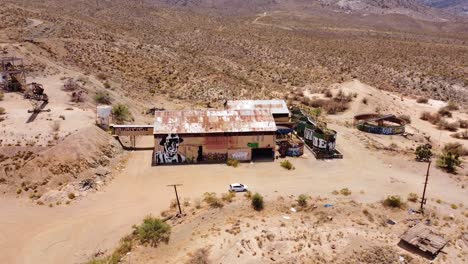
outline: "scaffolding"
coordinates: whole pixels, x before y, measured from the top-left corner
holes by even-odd
[[[12,57],[0,57],[0,89],[12,92],[16,92],[21,91],[24,89],[26,83],[25,72],[22,58]]]

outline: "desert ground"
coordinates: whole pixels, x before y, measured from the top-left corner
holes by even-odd
[[[113,180],[97,192],[85,192],[84,196],[68,205],[39,206],[26,200],[9,197],[1,198],[1,208],[5,215],[2,219],[2,247],[4,251],[2,262],[30,263],[83,262],[90,259],[97,252],[110,250],[122,236],[130,232],[131,226],[149,214],[158,215],[165,210],[174,198],[173,189],[168,184],[183,184],[179,190],[182,199],[196,200],[206,192],[225,193],[230,182],[241,182],[251,186],[252,191],[262,193],[268,201],[275,201],[277,197],[304,194],[336,200],[332,192],[348,187],[353,193],[344,200],[367,204],[378,203],[388,195],[399,195],[406,198],[410,192],[421,193],[425,176],[427,164],[414,161],[414,156],[407,151],[419,142],[400,136],[383,136],[366,134],[344,124],[352,114],[336,115],[336,121],[330,120],[331,126],[339,132],[338,148],[344,155],[344,160],[317,161],[309,151],[299,158],[290,158],[296,170],[288,171],[280,167],[278,162],[245,163],[234,169],[225,165],[198,165],[151,167],[151,150],[137,150],[127,154],[123,162],[115,171]],[[428,190],[428,207],[436,207],[442,215],[455,215],[463,220],[468,193],[465,187],[467,179],[465,169],[461,169],[458,175],[451,175],[432,167]],[[339,88],[362,92],[372,91],[374,96],[379,99],[379,105],[384,106],[383,102],[398,105],[403,112],[405,105],[410,104],[412,109],[418,109],[414,100],[393,100],[394,96],[385,92],[380,92],[357,81],[339,85]],[[436,135],[441,132],[423,123],[415,122],[410,127]],[[138,147],[151,147],[153,143],[151,136],[138,141]],[[458,210],[451,209],[450,204],[462,205]],[[412,116],[413,120],[419,119],[416,110]],[[441,140],[454,140],[448,136],[442,136]],[[387,147],[392,143],[397,145],[394,149]],[[420,106],[421,111],[432,106]],[[418,204],[411,204],[414,209],[418,209]],[[34,218],[34,225],[30,224],[30,218]],[[434,108],[440,103],[434,102]]]
[[[317,1],[309,5],[299,1],[284,3],[230,1],[227,9],[221,1],[140,1],[138,5],[128,1],[14,1],[7,0],[0,8],[0,57],[15,56],[25,60],[26,83],[37,82],[43,84],[49,97],[48,111],[37,114],[27,113],[32,106],[20,92],[2,92],[0,119],[0,263],[86,263],[112,254],[124,237],[149,214],[161,218],[175,214],[173,184],[180,184],[179,193],[186,216],[168,220],[173,232],[168,243],[153,247],[136,244],[120,259],[121,263],[196,263],[194,256],[201,255],[209,263],[404,263],[466,263],[468,259],[467,223],[468,211],[467,125],[468,121],[468,35],[466,19],[463,3],[455,3],[445,8],[436,8],[411,1]],[[293,171],[280,167],[281,161],[242,163],[236,168],[224,164],[169,166],[151,166],[154,141],[152,136],[138,138],[136,150],[128,149],[129,139],[122,136],[118,142],[110,133],[96,126],[96,105],[125,105],[130,113],[125,124],[153,124],[151,110],[221,108],[226,99],[266,99],[283,98],[289,105],[322,110],[316,118],[338,133],[337,148],[345,158],[334,160],[317,160],[308,149],[299,158],[287,158],[294,166]],[[415,221],[430,220],[432,227],[443,233],[449,243],[435,260],[429,260],[412,251],[398,246],[399,236]],[[364,133],[355,128],[353,116],[364,113],[393,114],[407,119],[406,134],[389,136]],[[242,182],[265,197],[265,210],[256,212],[242,193],[220,208],[211,208],[202,200],[205,193],[226,194],[229,183]],[[425,215],[410,213],[409,209],[419,209],[418,203],[405,201],[411,192],[421,195],[428,163],[415,161],[415,148],[430,143],[435,154],[430,171]],[[454,174],[437,167],[436,161],[448,143],[458,144],[463,153]],[[388,195],[398,195],[406,202],[402,209],[382,207],[382,202]],[[329,106],[341,93],[349,101],[339,105],[343,109],[333,112]],[[298,195],[308,195],[308,206],[297,206]],[[81,100],[73,100],[72,92],[83,91]],[[64,85],[71,80],[77,87],[68,91]],[[345,195],[339,193],[343,188],[351,191]],[[395,225],[385,224],[388,219],[395,220]]]

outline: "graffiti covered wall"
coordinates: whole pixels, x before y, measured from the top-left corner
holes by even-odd
[[[153,163],[156,165],[167,164],[200,163],[219,163],[224,162],[228,159],[235,159],[243,161],[247,161],[252,159],[252,148],[275,148],[275,135],[220,135],[192,136],[172,134],[160,135],[155,136],[155,146]]]

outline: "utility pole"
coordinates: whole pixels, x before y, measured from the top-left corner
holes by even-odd
[[[170,187],[174,187],[174,189],[176,197],[178,207],[179,211],[179,214],[182,215],[182,212],[180,204],[177,190],[177,186],[182,186],[182,184],[173,184],[169,185],[166,186]]]
[[[431,160],[429,160],[427,170],[426,177],[424,185],[423,196],[422,194],[420,209],[421,213],[424,213],[424,204],[426,204],[426,200],[427,200],[425,197],[427,185],[428,184],[429,172],[431,164]]]

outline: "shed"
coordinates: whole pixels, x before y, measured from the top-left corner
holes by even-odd
[[[437,233],[433,230],[421,222],[408,230],[400,237],[402,241],[413,247],[414,247],[427,254],[430,254],[431,257],[435,257],[443,248],[448,242],[443,236]]]

